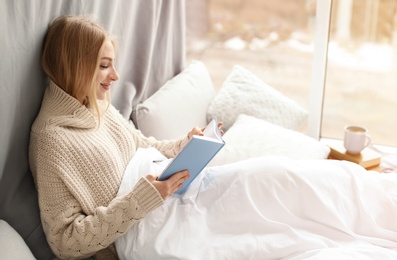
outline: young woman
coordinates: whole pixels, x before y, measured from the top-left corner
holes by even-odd
[[[167,157],[175,156],[193,134],[202,134],[201,129],[195,128],[185,136],[173,141],[158,141],[152,138],[147,138],[128,124],[128,123],[109,102],[109,91],[119,76],[114,66],[115,58],[115,40],[106,30],[89,17],[69,16],[61,16],[50,24],[44,43],[41,64],[50,81],[46,89],[40,112],[31,128],[30,159],[31,169],[37,186],[42,223],[48,241],[54,253],[60,258],[80,258],[94,255],[99,258],[118,258],[112,243],[135,223],[151,211],[162,204],[166,198],[182,187],[181,183],[189,177],[188,171],[182,171],[165,181],[157,181],[156,176],[149,174],[141,179],[127,195],[116,197],[125,169],[138,147],[154,147]]]
[[[397,227],[394,220],[397,213],[396,201],[397,181],[391,176],[370,172],[356,164],[333,160],[289,160],[285,158],[261,157],[216,167],[206,168],[182,197],[174,196],[165,200],[178,189],[190,173],[183,171],[162,182],[146,172],[156,172],[139,166],[153,164],[152,158],[140,155],[144,147],[168,157],[174,157],[193,134],[202,134],[202,129],[194,128],[186,136],[174,141],[159,141],[144,136],[129,125],[108,101],[110,85],[119,78],[114,66],[115,52],[114,39],[100,26],[86,17],[66,17],[57,18],[50,26],[44,43],[42,66],[50,81],[45,93],[41,110],[32,127],[30,153],[30,161],[38,192],[42,224],[49,243],[58,258],[82,258],[93,255],[97,258],[114,259],[119,256],[124,259],[157,259],[165,257],[180,259],[304,259],[311,257],[318,259],[339,259],[343,254],[357,259],[368,258],[397,259]],[[370,247],[373,255],[368,255]]]

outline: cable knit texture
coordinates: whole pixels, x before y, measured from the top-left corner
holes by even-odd
[[[153,185],[145,178],[141,178],[131,192],[121,197],[115,198],[127,164],[135,153],[138,147],[155,147],[167,157],[174,157],[187,141],[186,137],[171,141],[158,141],[153,138],[147,138],[129,124],[112,105],[102,104],[103,112],[99,121],[96,114],[51,82],[46,91],[40,112],[32,127],[29,155],[31,168],[38,192],[40,209],[43,226],[47,239],[54,253],[61,259],[84,258],[93,255],[99,259],[118,259],[113,242],[149,212],[163,203],[163,199]]]

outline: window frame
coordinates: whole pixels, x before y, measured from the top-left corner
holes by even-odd
[[[324,143],[329,145],[342,142],[344,140],[321,137],[321,131],[322,123],[325,92],[327,68],[328,48],[330,34],[331,18],[332,6],[333,0],[323,0],[317,1],[316,12],[314,47],[313,60],[310,91],[309,104],[308,124],[307,129],[307,135],[312,137]],[[374,146],[381,150],[383,153],[390,154],[397,154],[397,148],[391,146],[374,144]]]
[[[315,32],[314,47],[312,71],[309,104],[309,109],[307,135],[308,135],[318,140],[321,138],[321,128],[323,112],[324,98],[327,63],[329,37],[331,18],[331,14],[332,0],[322,0],[317,2],[316,11]]]

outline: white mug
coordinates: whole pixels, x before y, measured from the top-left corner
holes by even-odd
[[[358,154],[365,148],[370,145],[371,141],[371,139],[366,128],[358,126],[346,126],[344,130],[344,146],[347,152],[351,154]]]

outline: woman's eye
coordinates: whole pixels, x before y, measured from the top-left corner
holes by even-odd
[[[105,69],[109,68],[109,66],[101,65],[100,66],[101,69]]]

